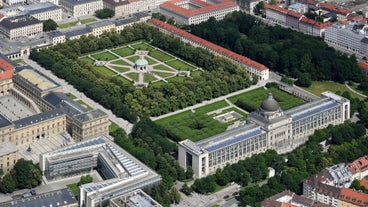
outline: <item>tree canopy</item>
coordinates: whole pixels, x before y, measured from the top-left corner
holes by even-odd
[[[103,9],[95,11],[96,18],[97,17],[101,19],[105,19],[110,18],[114,16],[115,16],[115,11],[111,9],[106,8],[104,9]]]
[[[46,20],[43,23],[43,31],[46,32],[54,30],[56,30],[58,25],[57,24],[54,20],[50,19]]]

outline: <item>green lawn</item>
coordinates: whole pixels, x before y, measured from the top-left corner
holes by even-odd
[[[78,196],[79,194],[79,186],[78,188],[77,183],[72,183],[74,184],[70,184],[66,186],[70,189],[74,196]]]
[[[91,64],[92,66],[95,61],[88,57],[82,57],[84,58],[80,58],[80,60]]]
[[[181,82],[185,80],[187,78],[183,76],[176,76],[168,79],[166,80],[170,82],[176,81]]]
[[[85,103],[81,100],[77,100],[76,102],[83,106],[89,111],[93,110],[93,108]]]
[[[116,78],[126,84],[132,84],[132,82],[131,81],[127,79],[122,76],[117,76],[113,77]]]
[[[210,104],[197,108],[194,109],[196,113],[205,114],[210,112],[213,111],[229,106],[227,102],[225,100],[221,100],[223,101],[220,101]]]
[[[120,65],[128,66],[132,66],[132,65],[123,60],[120,59],[112,62],[109,63],[113,64]]]
[[[65,23],[57,26],[60,28],[61,29],[72,27],[74,26],[79,22],[76,21],[72,21],[74,22]]]
[[[151,56],[157,59],[158,60],[163,62],[169,60],[173,59],[174,57],[163,52],[159,50],[152,50],[154,51],[150,51],[149,54]]]
[[[158,65],[154,66],[154,69],[160,70],[173,71],[173,70],[168,67],[164,65]]]
[[[27,63],[23,61],[25,60],[19,59],[15,59],[17,60],[13,60],[14,62],[20,65],[24,65]]]
[[[114,55],[108,52],[102,52],[104,53],[95,54],[91,56],[94,57],[96,60],[109,61],[119,58]]]
[[[264,99],[267,97],[269,92],[273,92],[272,93],[274,97],[279,103],[282,110],[286,110],[302,104],[304,103],[302,100],[279,89],[273,88],[268,88],[270,89],[266,90],[263,88],[259,88],[254,90],[243,93],[229,98],[230,101],[235,104],[236,102],[239,107],[240,107],[249,112],[251,112],[259,108]],[[238,99],[240,103],[237,103]]]
[[[105,76],[110,77],[116,74],[115,72],[111,70],[104,66],[94,66],[93,69],[99,73]]]
[[[133,56],[128,58],[131,62],[135,63],[136,61],[137,60],[141,57],[139,56]],[[144,58],[147,60],[150,65],[157,63],[157,62],[153,60],[153,59],[146,56]]]
[[[155,49],[153,47],[147,44],[143,43],[139,43],[137,44],[131,45],[132,47],[137,49],[140,50],[147,50],[147,51]]]
[[[65,95],[71,99],[76,99],[77,97],[71,93],[65,93]]]
[[[173,60],[171,61],[166,62],[166,64],[178,70],[189,70],[187,71],[193,70],[196,68],[180,60]]]
[[[115,131],[120,128],[116,123],[110,120],[109,131],[109,133],[111,133]]]
[[[192,71],[190,75],[192,77],[197,77],[201,76],[202,72],[201,70],[195,70],[197,71]]]
[[[116,66],[109,66],[111,67],[118,71],[119,72],[124,72],[129,71],[129,68]]]
[[[164,78],[175,75],[176,74],[162,72],[154,71],[153,72],[153,73],[163,78]]]
[[[162,81],[157,81],[150,84],[149,86],[161,87],[159,86],[163,85],[167,83],[165,82],[161,80]]]
[[[341,94],[346,91],[350,94],[352,98],[359,98],[360,100],[364,100],[364,97],[361,96],[352,92],[343,84],[335,82],[327,81],[313,81],[310,87],[304,89],[310,92],[319,96],[324,92],[326,91],[330,91],[334,93],[339,93]]]
[[[138,81],[138,75],[140,74],[133,72],[125,74],[127,76],[131,78],[136,81]]]
[[[134,50],[128,47],[125,47],[121,48],[111,51],[121,56],[122,57],[124,57],[129,56],[134,54]]]
[[[163,119],[161,119],[156,121],[157,124],[164,128],[168,131],[170,137],[174,140],[178,141],[186,139],[189,139],[195,142],[196,141],[200,140],[225,131],[228,126],[219,122],[215,120],[211,117],[203,114],[197,113],[193,113],[190,111],[186,111]]]
[[[83,24],[92,23],[90,22],[94,22],[97,20],[94,18],[88,18],[86,19],[81,20],[79,21]]]
[[[144,73],[144,82],[152,82],[150,81],[158,80],[152,76],[151,75],[146,73],[145,75]]]

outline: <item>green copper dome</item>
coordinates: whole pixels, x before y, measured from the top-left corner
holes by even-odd
[[[141,58],[137,60],[136,59],[135,65],[138,66],[144,66],[148,65],[148,61],[142,57],[143,58]]]

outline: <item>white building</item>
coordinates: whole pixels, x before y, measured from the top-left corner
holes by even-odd
[[[333,47],[338,50],[348,54],[354,54],[359,57],[364,57],[368,55],[368,38],[366,38],[367,25],[359,25],[351,23],[346,25],[342,24],[336,24],[326,29],[325,34],[325,41],[329,46]]]
[[[225,0],[220,3],[216,4],[212,4],[204,1],[198,0],[173,0],[164,3],[160,5],[160,12],[168,18],[173,18],[177,23],[187,25],[194,24],[198,24],[204,21],[207,21],[210,17],[214,17],[217,20],[221,20],[228,14],[235,11],[239,11],[239,6],[235,3],[229,0]]]
[[[80,17],[90,15],[94,15],[95,11],[103,9],[103,4],[102,0],[60,0],[60,4],[64,12],[69,15],[75,17]]]
[[[0,21],[0,34],[7,38],[11,40],[15,40],[20,37],[26,37],[35,35],[43,32],[43,25],[42,21],[39,20],[27,14],[27,15],[16,16],[12,17],[4,18]]]
[[[264,100],[260,108],[256,111],[249,114],[245,125],[222,133],[197,142],[186,140],[179,142],[179,164],[185,168],[191,166],[194,172],[195,177],[203,177],[216,172],[217,169],[225,166],[229,163],[235,163],[250,156],[270,149],[274,149],[279,153],[285,153],[294,149],[305,142],[309,135],[313,134],[315,130],[325,128],[330,124],[334,125],[342,123],[350,117],[350,101],[344,98],[330,92],[325,92],[320,99],[305,104],[285,111],[281,110],[277,101],[273,98],[271,94]]]
[[[77,144],[64,147],[57,150],[40,155],[39,165],[44,176],[48,179],[55,179],[62,178],[66,176],[85,172],[89,172],[94,169],[98,171],[101,176],[105,180],[97,182],[86,184],[79,187],[79,206],[92,207],[108,204],[109,200],[116,197],[130,192],[139,189],[157,184],[161,181],[161,177],[155,172],[128,153],[113,142],[109,138],[101,136],[87,141],[77,143]]]
[[[51,3],[45,2],[47,3],[39,3],[28,5],[9,6],[0,10],[0,14],[1,14],[7,17],[17,16],[24,15],[28,14],[36,18],[41,21],[51,19],[57,22],[61,20],[62,18],[62,8]]]
[[[23,4],[27,1],[25,0],[5,0],[4,2],[10,6],[12,5],[19,4]]]

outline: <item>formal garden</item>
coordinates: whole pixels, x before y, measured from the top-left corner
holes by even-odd
[[[268,88],[262,87],[233,96],[227,99],[234,105],[230,105],[224,100],[205,105],[201,107],[195,108],[155,121],[155,123],[168,131],[168,136],[175,141],[180,141],[185,139],[189,139],[195,142],[223,132],[234,124],[239,124],[239,121],[245,120],[247,113],[257,110],[260,106],[262,102],[267,96],[271,92],[276,100],[278,101],[282,110],[286,110],[300,105],[304,103],[302,100],[279,89],[274,84],[269,84]],[[228,117],[230,117],[228,121],[221,121]]]
[[[126,84],[127,82],[139,87],[146,86],[152,83],[157,85],[169,82],[175,80],[182,80],[190,76],[192,72],[197,76],[201,73],[201,69],[196,66],[170,54],[142,41],[143,42],[135,42],[111,49],[107,49],[93,53],[88,54],[80,57],[81,60],[92,65],[94,71],[107,78],[114,77]]]

